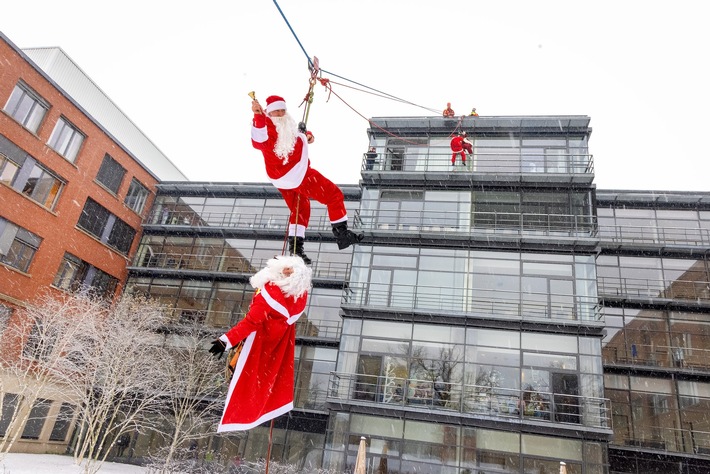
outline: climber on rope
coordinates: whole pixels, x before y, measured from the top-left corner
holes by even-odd
[[[348,229],[347,216],[343,193],[336,185],[310,166],[308,151],[308,144],[313,142],[313,136],[310,132],[302,133],[292,116],[287,113],[285,100],[279,96],[272,95],[267,98],[265,108],[253,97],[252,110],[254,114],[251,134],[253,147],[262,152],[268,178],[280,191],[291,213],[289,219],[288,238],[290,254],[300,256],[308,265],[312,261],[306,256],[303,246],[310,216],[310,199],[314,199],[326,206],[333,233],[339,249],[344,249],[361,241],[364,236]]]

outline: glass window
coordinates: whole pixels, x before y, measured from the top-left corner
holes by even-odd
[[[92,267],[93,275],[90,271],[86,284],[94,290],[100,295],[109,298],[113,296],[118,285],[118,279],[98,269]]]
[[[123,221],[117,218],[106,209],[91,198],[87,198],[84,208],[77,224],[78,227],[86,231],[123,254],[128,254],[136,232],[132,227]]]
[[[523,435],[522,436],[522,450],[524,454],[530,454],[540,456],[571,460],[582,461],[582,442],[578,440],[555,438],[549,436]],[[556,467],[559,468],[559,462]]]
[[[75,406],[66,402],[61,404],[60,410],[53,427],[49,440],[52,441],[64,441],[68,433],[74,413]]]
[[[0,413],[0,437],[4,437],[11,422],[16,415],[15,411],[17,407],[20,396],[17,394],[9,393],[5,393],[2,402],[2,410]]]
[[[22,439],[39,439],[43,427],[51,404],[51,400],[42,399],[38,399],[33,406],[30,413],[21,436]]]
[[[42,240],[40,237],[0,217],[0,262],[17,269],[23,272],[27,272],[34,256]]]
[[[11,116],[31,132],[36,133],[43,118],[50,106],[37,94],[25,84],[20,81],[14,88],[4,109]]]
[[[53,286],[68,291],[76,291],[81,285],[88,269],[88,265],[78,258],[68,253],[66,253],[53,282]]]
[[[133,178],[127,193],[124,203],[131,209],[138,214],[142,214],[149,194],[148,189],[144,186],[135,178]]]
[[[49,140],[48,145],[69,161],[74,162],[85,137],[77,128],[64,118],[60,116]]]
[[[97,175],[96,180],[115,194],[117,194],[126,172],[125,168],[117,162],[117,161],[107,154],[105,154],[103,161]]]
[[[67,291],[76,291],[85,287],[92,288],[101,296],[110,297],[115,293],[119,280],[112,276],[92,266],[86,262],[71,254],[65,253],[64,259],[60,265],[52,285],[57,288]]]
[[[96,237],[100,239],[103,234],[110,217],[111,213],[106,209],[91,198],[87,198],[86,202],[78,221],[78,226]]]
[[[135,229],[120,219],[116,219],[106,242],[109,246],[113,247],[123,254],[128,254],[136,233]]]
[[[6,185],[11,186],[19,169],[19,165],[15,163],[0,152],[0,182]]]
[[[26,180],[18,180],[13,183],[13,187],[43,206],[51,210],[55,205],[60,192],[64,185],[64,183],[47,170],[38,164],[34,159],[28,158],[23,166],[23,170],[31,166],[31,168]]]
[[[553,350],[557,352],[572,353],[577,353],[577,338],[573,336],[558,335],[548,334],[523,332],[521,336],[523,349],[538,351],[548,351]]]

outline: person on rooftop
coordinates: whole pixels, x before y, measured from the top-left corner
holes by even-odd
[[[446,109],[443,110],[443,117],[453,117],[455,116],[455,112],[454,111],[451,107],[451,103],[449,102],[447,105]]]

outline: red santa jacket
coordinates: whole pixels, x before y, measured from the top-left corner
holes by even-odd
[[[451,150],[455,152],[459,152],[463,150],[463,138],[464,137],[456,135],[450,142]]]
[[[309,166],[308,148],[306,136],[302,132],[298,134],[294,149],[289,155],[287,164],[283,164],[283,158],[276,155],[274,149],[278,136],[275,125],[269,117],[263,114],[254,114],[251,133],[252,146],[261,151],[264,157],[265,166],[268,178],[278,189],[293,189],[298,187],[301,183]]]
[[[306,308],[307,293],[296,299],[285,295],[278,286],[269,283],[255,293],[246,317],[220,338],[226,345],[228,349],[245,339],[244,345],[239,355],[229,389],[222,417],[218,427],[218,432],[248,430],[293,409],[294,383],[295,323]]]

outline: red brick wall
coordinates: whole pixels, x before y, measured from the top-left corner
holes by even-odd
[[[0,108],[4,107],[16,83],[21,79],[50,104],[50,108],[35,135],[0,109],[0,133],[66,181],[55,208],[52,212],[12,189],[0,184],[0,216],[40,236],[43,240],[26,274],[0,264],[0,302],[27,301],[51,285],[66,250],[120,280],[122,288],[127,275],[126,267],[135,253],[140,237],[140,225],[142,218],[123,204],[133,176],[152,192],[143,211],[144,215],[151,206],[157,181],[119,145],[47,80],[11,46],[0,37]],[[137,231],[128,258],[75,227],[88,195]],[[46,145],[59,116],[64,116],[87,136],[73,164]],[[116,196],[94,181],[104,157],[107,153],[127,170]]]

